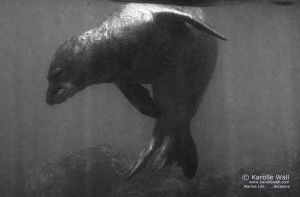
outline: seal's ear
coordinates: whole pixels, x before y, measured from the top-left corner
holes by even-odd
[[[203,13],[193,13],[193,10],[189,11],[190,10],[182,11],[178,9],[167,9],[166,11],[158,12],[157,12],[154,14],[155,20],[166,20],[171,21],[184,22],[188,23],[194,27],[198,29],[214,36],[218,38],[223,40],[227,40],[224,36],[216,31],[210,27],[204,19]]]

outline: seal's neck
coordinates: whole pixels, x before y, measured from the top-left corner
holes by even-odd
[[[120,71],[121,67],[120,65],[121,61],[119,57],[120,55],[119,47],[117,42],[111,38],[111,33],[112,35],[111,29],[107,23],[103,22],[100,26],[94,29],[88,31],[79,36],[78,35],[78,40],[84,47],[85,52],[88,57],[86,57],[89,63],[88,65],[92,75],[95,83],[109,83],[114,82],[114,80]]]
[[[118,63],[117,59],[118,59],[114,54],[108,45],[109,45],[109,43],[100,41],[89,42],[85,44],[82,58],[83,58],[89,74],[88,79],[89,77],[90,84],[111,83],[113,83],[115,78],[116,73],[116,69],[115,68],[117,63]]]

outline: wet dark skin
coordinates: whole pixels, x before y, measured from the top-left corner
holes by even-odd
[[[237,0],[111,0],[109,1],[118,2],[127,2],[146,3],[165,4],[173,5],[190,6],[202,6],[200,7],[207,6],[227,5],[232,5],[244,3],[259,3],[268,2],[281,6],[288,6],[296,4],[300,3],[299,2],[299,0],[290,0],[292,1],[286,0]]]
[[[132,105],[143,114],[156,119],[152,137],[149,143],[141,153],[127,173],[127,178],[131,177],[146,165],[150,158],[154,156],[153,165],[158,168],[175,163],[182,168],[183,174],[190,178],[195,175],[198,163],[196,147],[191,135],[190,128],[191,121],[196,112],[204,92],[212,75],[217,60],[217,39],[226,39],[208,25],[201,9],[195,8],[132,3],[123,6],[114,12],[96,28],[86,32],[79,36],[74,37],[62,44],[55,54],[51,62],[48,75],[49,87],[47,93],[47,103],[50,105],[62,103],[86,87],[95,84],[114,83],[127,98]],[[153,98],[150,93],[142,84],[150,84],[153,90]]]

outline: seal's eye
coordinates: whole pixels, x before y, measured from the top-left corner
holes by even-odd
[[[60,72],[62,69],[61,67],[57,67],[59,68],[55,68],[53,72],[53,74]]]
[[[51,77],[55,79],[59,77],[63,72],[62,73],[62,68],[58,68],[54,69],[51,73]]]
[[[59,74],[60,73],[62,69],[60,68],[55,68],[52,72],[53,75]]]

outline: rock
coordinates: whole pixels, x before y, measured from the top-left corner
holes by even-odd
[[[108,144],[104,144],[99,146],[85,149],[75,153],[69,153],[63,156],[56,161],[47,163],[39,169],[31,173],[26,183],[26,196],[35,197],[81,197],[85,196],[92,197],[98,197],[100,193],[103,196],[108,196],[112,191],[114,187],[122,181],[124,173],[128,167],[128,161],[114,150],[112,146]]]
[[[300,196],[299,187],[300,179],[299,168],[300,154],[295,157],[293,164],[290,168],[275,166],[269,166],[258,168],[252,167],[242,168],[233,176],[220,175],[204,169],[202,173],[199,172],[193,179],[188,179],[182,176],[180,169],[174,166],[160,170],[155,170],[149,166],[141,171],[127,182],[124,175],[132,161],[128,158],[120,154],[109,144],[103,144],[98,146],[84,149],[73,153],[68,153],[62,156],[55,161],[46,163],[42,167],[31,172],[26,182],[26,197],[196,197],[200,196],[207,197],[217,197],[221,196],[228,197],[247,197],[251,196],[264,197],[271,197]],[[290,173],[292,190],[284,189],[255,189],[247,190],[242,187],[245,183],[241,177],[245,174],[255,174],[260,175],[278,173]]]
[[[130,180],[126,181],[124,174],[128,170],[131,160],[120,154],[110,144],[105,144],[94,147],[88,148],[72,153],[68,153],[59,158],[55,161],[46,163],[40,168],[31,173],[26,182],[26,197],[114,197],[158,197],[162,196],[174,197],[181,196],[193,197],[192,190],[188,180],[182,176],[179,168],[167,168],[157,171],[149,167],[143,170]]]

